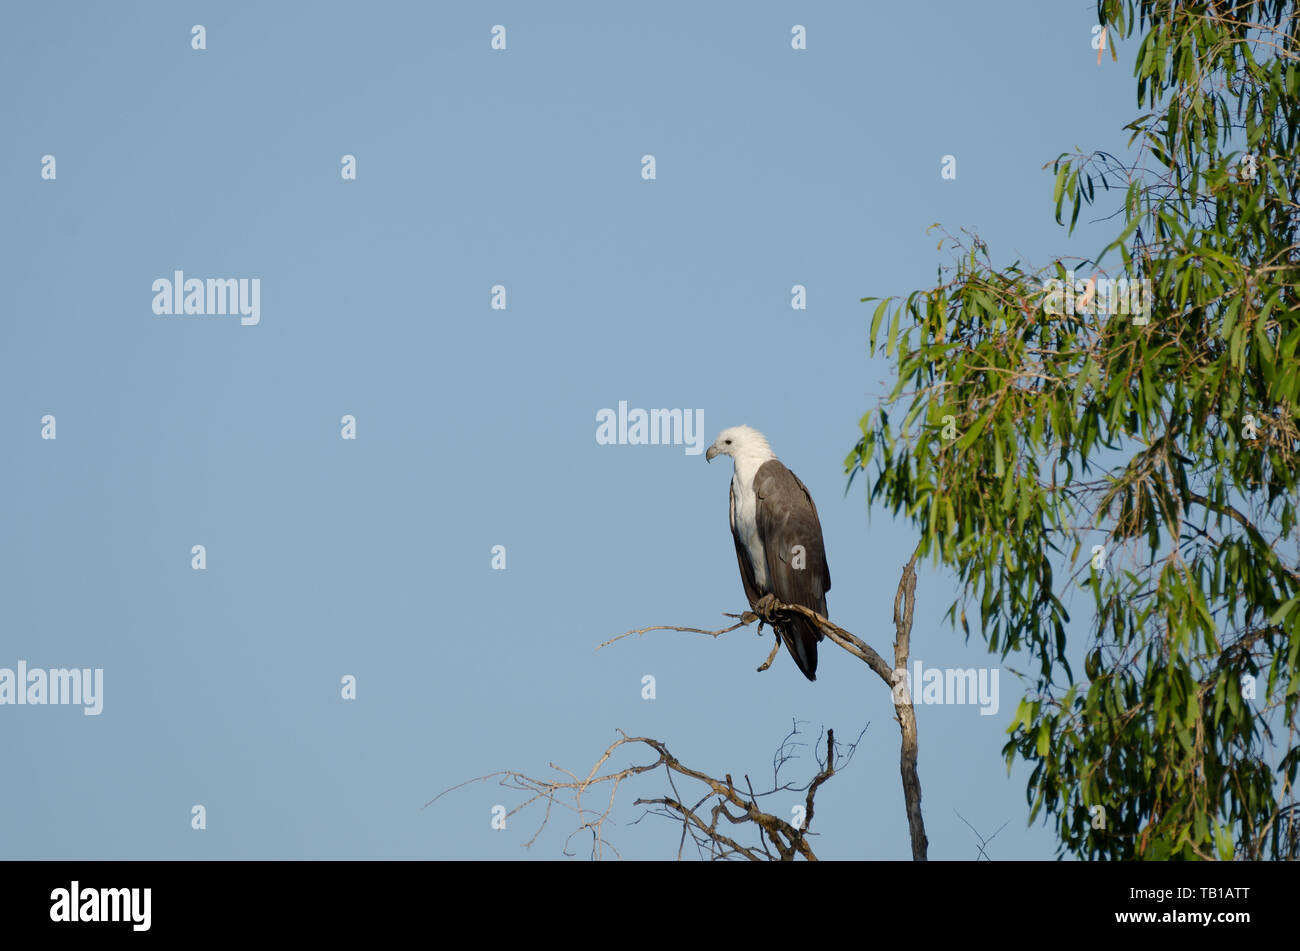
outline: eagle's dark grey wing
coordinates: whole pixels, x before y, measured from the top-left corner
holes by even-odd
[[[758,590],[748,555],[738,533],[735,528],[735,502],[733,486],[729,493],[729,525],[731,529],[735,546],[742,582],[746,596],[752,609],[762,595]]]
[[[825,595],[831,589],[831,581],[824,546],[824,541],[818,513],[810,492],[798,477],[787,469],[790,476],[802,492],[808,503],[815,540],[816,559],[819,565],[820,596],[822,608],[817,610],[823,617],[827,617]]]
[[[765,549],[772,594],[781,601],[804,606],[827,617],[826,593],[831,587],[820,523],[815,504],[803,483],[777,459],[763,463],[755,475],[754,488],[757,498],[756,521],[759,537]],[[777,631],[807,679],[816,680],[817,643],[824,635],[811,620],[799,616],[781,624]]]

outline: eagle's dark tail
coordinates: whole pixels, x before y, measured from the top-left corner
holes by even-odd
[[[818,660],[817,643],[822,635],[815,623],[805,617],[800,616],[787,619],[779,626],[778,631],[787,649],[804,675],[811,681],[815,681]]]

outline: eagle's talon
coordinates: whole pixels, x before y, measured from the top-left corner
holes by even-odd
[[[771,624],[776,602],[775,596],[770,593],[762,596],[754,606],[754,610],[760,619]]]

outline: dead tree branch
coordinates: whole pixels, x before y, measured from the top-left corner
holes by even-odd
[[[869,666],[891,690],[901,734],[900,769],[913,856],[914,861],[926,861],[928,846],[921,809],[921,788],[917,766],[918,754],[917,726],[906,674],[910,649],[910,636],[914,611],[916,578],[915,567],[920,551],[919,545],[904,568],[895,598],[893,618],[895,627],[894,662],[892,666],[878,653],[858,637],[805,606],[784,603],[769,595],[762,597],[752,610],[724,616],[738,619],[736,624],[715,630],[668,625],[659,625],[628,631],[599,645],[600,649],[632,635],[640,636],[651,631],[669,630],[718,637],[758,621],[760,633],[764,623],[771,625],[783,618],[798,614],[812,620],[827,638]],[[782,646],[778,636],[775,646],[765,662],[757,668],[760,673],[768,669]]]
[[[774,756],[773,788],[757,793],[746,774],[744,791],[737,788],[729,773],[722,780],[681,763],[661,741],[646,737],[629,737],[620,730],[620,738],[609,746],[584,778],[553,764],[548,765],[567,779],[537,779],[516,771],[499,771],[451,787],[425,805],[429,805],[451,792],[473,783],[497,779],[500,786],[529,794],[526,799],[506,814],[506,820],[540,799],[547,804],[541,823],[524,847],[531,847],[547,825],[555,806],[575,813],[580,825],[565,839],[565,854],[572,855],[569,847],[574,837],[584,833],[591,835],[592,859],[604,858],[606,848],[617,857],[622,857],[604,834],[605,823],[610,823],[619,784],[628,779],[663,767],[672,796],[636,799],[633,805],[650,807],[636,822],[648,815],[665,816],[682,825],[682,838],[677,855],[681,858],[688,835],[702,857],[713,859],[790,860],[801,857],[811,861],[818,860],[809,841],[816,792],[850,761],[862,736],[842,750],[830,729],[825,732],[825,756],[817,755],[818,771],[804,787],[780,782],[781,767],[794,758],[799,730],[797,722]],[[802,819],[792,822],[759,807],[762,799],[793,792],[805,792]],[[652,762],[634,764],[613,771],[600,772],[622,746],[640,744],[657,754]],[[681,777],[703,785],[703,794],[691,805],[676,787]],[[731,826],[748,827],[757,832],[757,842],[748,845],[722,830]],[[601,795],[595,808],[584,803],[584,795],[607,786],[608,797]],[[718,827],[724,818],[728,826]]]
[[[894,620],[896,629],[895,652],[895,664],[897,687],[893,691],[901,734],[900,769],[914,862],[927,859],[928,841],[925,833],[921,805],[922,792],[917,768],[918,746],[916,718],[906,676],[910,647],[910,635],[914,613],[916,579],[915,564],[919,551],[919,547],[903,570],[894,605]]]

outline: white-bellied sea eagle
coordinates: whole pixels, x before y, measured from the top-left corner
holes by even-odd
[[[735,465],[730,489],[729,518],[743,585],[751,609],[769,593],[781,602],[801,605],[827,617],[826,593],[831,585],[817,509],[807,488],[774,454],[763,434],[745,425],[725,429],[705,454],[708,462],[719,455],[730,455]],[[817,643],[824,635],[811,620],[798,615],[773,626],[803,674],[810,680],[816,680]]]

